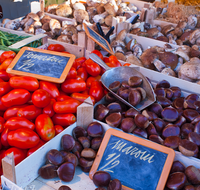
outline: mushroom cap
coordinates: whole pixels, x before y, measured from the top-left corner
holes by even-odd
[[[167,37],[165,36],[159,36],[155,39],[157,40],[164,41],[162,42],[167,42],[168,44],[169,41]]]
[[[50,16],[46,15],[39,21],[43,24],[48,23],[49,23],[52,18]]]
[[[72,43],[72,39],[70,35],[60,35],[57,39],[57,41],[59,41],[67,43]]]
[[[41,19],[45,16],[44,11],[39,11],[36,13],[39,17],[39,19]]]
[[[111,43],[111,47],[115,47],[120,46],[123,48],[125,48],[125,43],[123,41],[119,40],[113,40]]]
[[[77,33],[72,35],[72,40],[74,44],[78,44],[78,34]]]
[[[183,42],[179,39],[176,40],[177,45],[179,45],[179,46],[183,45]]]
[[[140,55],[140,59],[144,67],[151,69],[153,69],[154,71],[155,67],[153,64],[153,63],[156,58],[158,58],[158,53],[156,49],[152,47],[150,48],[145,50],[141,56]]]
[[[102,14],[101,13],[105,12],[104,4],[102,3],[101,3],[97,5],[96,8],[98,14]]]
[[[31,13],[33,12],[30,13],[27,15],[28,17],[33,19],[35,21],[39,21],[40,20],[39,16],[35,13]]]
[[[105,19],[105,24],[108,26],[112,26],[112,20],[113,16],[112,15],[108,15]]]
[[[184,61],[189,61],[190,58],[189,57],[184,51],[179,50],[179,51],[174,52],[181,57],[182,57]]]
[[[83,3],[77,3],[73,4],[74,11],[75,10],[82,9],[82,10],[86,10],[86,9]]]
[[[167,75],[171,76],[176,77],[176,73],[170,68],[165,68],[160,72],[162,73],[166,75]]]
[[[42,29],[46,31],[50,31],[50,28],[49,23],[45,23],[42,25]]]
[[[56,9],[58,6],[58,4],[52,4],[48,6],[45,8],[46,13],[47,12],[48,12],[52,9]]]
[[[189,55],[191,58],[196,57],[200,57],[200,51],[196,49],[192,48],[191,49]]]
[[[163,61],[161,62],[163,63],[168,67],[169,67],[174,70],[176,68],[178,61],[178,56],[175,54],[171,52],[163,52],[159,53],[159,60]]]
[[[189,40],[191,44],[195,44],[197,39],[200,37],[200,29],[197,29],[193,31],[190,35]]]
[[[171,24],[167,24],[169,25],[165,25],[162,29],[161,32],[165,35],[166,35],[170,32],[174,30],[176,28]]]
[[[126,62],[132,64],[137,65],[143,67],[143,65],[141,61],[134,55],[133,54],[130,54],[126,55]]]
[[[62,34],[69,35],[77,34],[78,33],[76,27],[73,25],[69,25],[63,29]]]
[[[89,21],[89,16],[87,12],[83,10],[79,9],[80,10],[75,10],[73,16],[74,14],[74,17],[78,23],[82,23],[83,21],[84,20]]]
[[[149,37],[156,37],[158,35],[159,31],[157,28],[151,28],[147,30],[147,32],[149,35]]]
[[[116,56],[118,60],[126,61],[126,56],[121,52],[116,52],[115,55]]]
[[[195,29],[195,28],[197,24],[197,17],[193,15],[191,15],[188,17],[187,28],[191,29]]]
[[[136,34],[141,31],[141,28],[135,28],[131,29],[132,30],[128,33],[132,34]]]
[[[130,50],[133,51],[132,49],[136,42],[136,40],[135,39],[131,39],[126,45],[127,50],[130,51]]]
[[[174,30],[174,35],[177,35],[175,36],[180,37],[183,33],[183,32],[182,28],[178,27],[177,26]]]
[[[127,33],[126,29],[121,30],[118,34],[117,33],[116,40],[119,40],[124,41],[126,37]]]
[[[179,21],[176,27],[178,27],[182,29],[183,30],[186,28],[187,24],[187,22],[183,21]]]
[[[114,7],[111,3],[106,3],[104,6],[106,12],[111,15],[115,16],[115,12]]]
[[[59,5],[56,9],[56,14],[59,16],[67,17],[71,15],[72,13],[72,9],[69,5],[65,4],[63,4]]]
[[[186,31],[181,35],[179,39],[184,43],[188,42],[190,37],[190,35],[193,31],[191,29],[190,31]]]

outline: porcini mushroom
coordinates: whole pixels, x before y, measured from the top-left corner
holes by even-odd
[[[87,12],[83,10],[79,9],[77,10],[75,10],[73,14],[75,19],[78,23],[82,23],[83,21],[84,20],[89,21],[89,16]]]

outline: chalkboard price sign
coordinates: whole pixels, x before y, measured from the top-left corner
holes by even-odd
[[[149,141],[136,136],[125,133],[114,129],[107,130],[98,152],[96,158],[92,167],[89,175],[92,180],[95,171],[105,171],[111,174],[111,179],[116,179],[120,180],[123,186],[123,190],[159,190],[164,189],[165,184],[173,162],[175,156],[175,152],[171,149],[155,143]]]
[[[23,47],[14,59],[7,69],[7,72],[12,74],[30,76],[34,77],[38,79],[44,80],[57,83],[63,83],[75,59],[75,55],[58,52],[39,49],[26,47]]]
[[[108,52],[111,54],[114,54],[111,47],[110,46],[110,45],[107,40],[100,35],[84,23],[83,22],[85,30],[85,31],[88,37],[90,38],[103,48]]]

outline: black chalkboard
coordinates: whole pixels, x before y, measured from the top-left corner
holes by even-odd
[[[99,171],[99,170],[108,172],[111,176],[111,179],[119,179],[124,187],[131,189],[140,190],[161,190],[162,184],[164,186],[166,181],[175,155],[173,150],[141,138],[113,129],[109,129],[106,133],[109,132],[109,134],[106,134],[103,141],[107,141],[100,147],[98,154],[100,158],[95,160],[93,166],[95,167],[91,169],[90,175],[94,175],[94,171]]]
[[[89,37],[94,41],[97,43],[103,48],[107,51],[112,54],[114,54],[111,47],[110,46],[110,45],[107,40],[97,33],[92,29],[84,23],[84,26],[86,33],[88,36]]]
[[[31,48],[23,47],[20,51],[9,67],[8,66],[7,72],[10,73],[22,75],[34,76],[36,78],[53,82],[63,82],[65,79],[72,65],[75,58],[75,56],[70,54],[56,52]]]

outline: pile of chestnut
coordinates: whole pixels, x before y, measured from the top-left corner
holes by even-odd
[[[170,174],[167,181],[166,186],[164,190],[200,190],[200,169],[196,168],[196,167],[191,165],[187,167],[186,167],[179,161],[174,161],[171,169]]]
[[[119,101],[109,92],[105,97],[107,103],[103,104],[98,104],[95,108],[95,119],[105,122],[112,127],[117,127],[123,130],[124,132],[136,134],[143,137],[155,142],[171,148],[175,150],[179,150],[183,155],[188,156],[192,156],[200,158],[199,148],[200,146],[200,102],[198,94],[192,94],[185,96],[184,98],[180,88],[176,86],[171,86],[169,82],[164,79],[155,85],[154,89],[156,96],[156,102],[151,105],[147,108],[141,112],[139,112],[132,108],[129,108],[125,105]]]
[[[75,168],[79,165],[83,172],[89,172],[96,156],[98,150],[100,146],[104,134],[104,130],[102,126],[99,122],[93,122],[88,125],[86,130],[82,127],[76,126],[72,131],[72,136],[68,134],[63,135],[61,139],[61,150],[53,149],[47,152],[46,156],[47,160],[47,163],[39,169],[39,174],[42,178],[47,179],[51,179],[57,177],[59,177],[62,181],[66,182],[70,182],[73,178],[75,173]],[[96,175],[94,173],[94,180],[95,185],[100,186],[108,186],[111,182],[111,187],[115,186],[119,186],[119,180],[115,180],[110,182],[110,174],[102,171],[98,171]],[[70,188],[66,186],[61,186],[59,190],[63,190],[65,189],[70,190]],[[107,179],[106,182],[100,179]],[[122,190],[120,188],[115,190]]]
[[[120,83],[120,81],[115,81],[109,85],[109,89],[116,93],[122,98],[127,101],[132,105],[135,106],[137,105],[146,98],[146,91],[141,87],[143,80],[141,77],[136,76],[132,76],[127,80],[129,81],[124,81]]]

